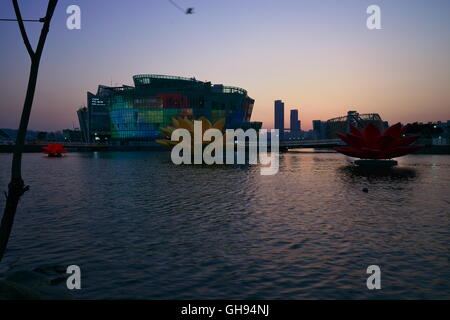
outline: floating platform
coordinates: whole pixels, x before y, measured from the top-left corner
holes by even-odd
[[[357,166],[365,168],[389,168],[398,165],[398,162],[395,160],[378,160],[366,159],[362,159],[360,160],[355,160],[354,162]]]

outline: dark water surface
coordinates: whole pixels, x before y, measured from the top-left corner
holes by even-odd
[[[200,299],[225,298],[285,299],[320,298],[450,298],[450,155],[413,155],[399,159],[399,167],[384,175],[366,175],[349,167],[347,157],[333,153],[309,153],[292,151],[281,155],[279,173],[274,176],[261,176],[259,166],[174,166],[165,152],[70,153],[64,158],[47,158],[41,154],[24,154],[24,180],[32,186],[21,201],[7,254],[0,268],[0,272],[34,268],[43,265],[80,265],[82,273],[82,289],[74,294],[79,298]],[[366,267],[372,264],[380,265],[382,290],[371,291],[366,288]],[[3,191],[9,180],[10,154],[0,154],[0,185]],[[2,194],[0,204],[3,211],[5,200]],[[369,189],[368,193],[361,192],[364,187]]]

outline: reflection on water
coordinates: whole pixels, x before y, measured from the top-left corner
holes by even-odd
[[[157,299],[220,298],[292,299],[313,298],[450,298],[449,231],[450,156],[415,155],[401,158],[398,167],[384,172],[368,173],[352,166],[344,156],[334,153],[291,152],[281,154],[279,174],[272,176],[261,176],[259,166],[173,166],[167,152],[144,152],[72,153],[61,159],[50,159],[38,154],[25,154],[24,159],[24,176],[31,187],[21,202],[8,253],[0,268],[0,272],[47,265],[79,265],[82,270],[83,289],[75,294],[80,298],[153,298]],[[382,272],[382,290],[375,292],[366,289],[366,267],[371,264],[380,265]],[[7,187],[10,155],[0,154],[0,185]]]
[[[369,168],[361,167],[354,165],[347,165],[339,168],[340,171],[344,174],[346,174],[353,178],[366,177],[373,180],[379,179],[400,180],[404,179],[414,181],[418,172],[414,169],[408,168],[400,168],[396,167],[388,168]]]

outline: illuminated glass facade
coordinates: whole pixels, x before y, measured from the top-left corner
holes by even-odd
[[[91,141],[99,140],[99,136],[103,139],[110,139],[114,141],[151,141],[160,136],[159,128],[170,125],[172,118],[180,116],[195,119],[204,116],[214,122],[222,118],[226,119],[226,128],[252,127],[260,128],[262,123],[250,123],[254,100],[248,96],[246,90],[239,88],[220,85],[214,85],[209,82],[198,81],[194,78],[185,78],[172,76],[154,75],[137,75],[133,77],[134,87],[129,86],[113,87],[100,86],[96,96],[88,92],[88,109],[93,109],[88,112],[89,137]]]

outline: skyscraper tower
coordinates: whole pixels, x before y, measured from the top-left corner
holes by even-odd
[[[290,129],[291,133],[298,132],[300,132],[301,128],[300,126],[300,122],[298,118],[298,109],[292,109],[290,113]]]
[[[275,129],[279,130],[280,137],[282,137],[284,132],[284,103],[280,100],[275,100],[274,105],[274,123]]]

